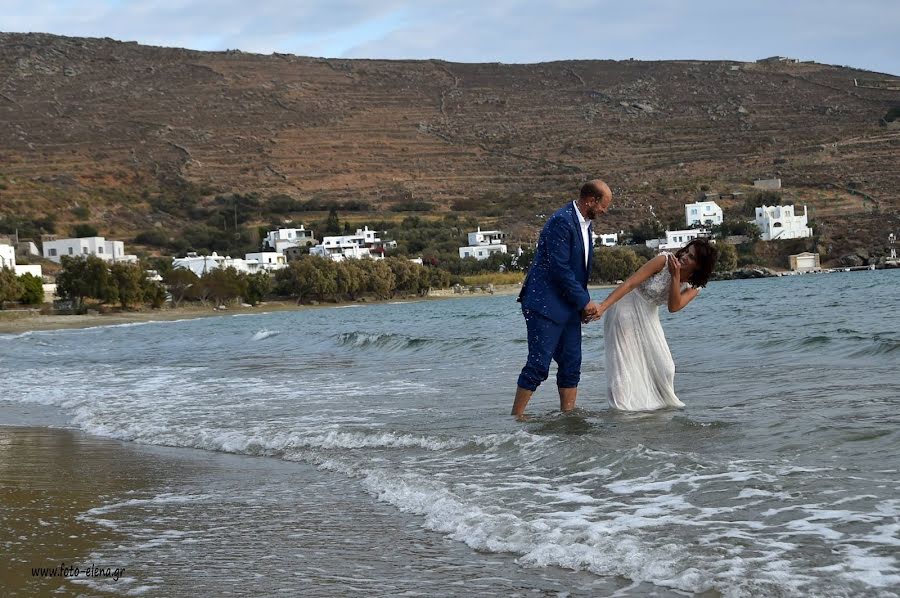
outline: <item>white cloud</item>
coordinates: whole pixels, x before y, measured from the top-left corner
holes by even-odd
[[[42,31],[67,35],[104,37],[205,50],[236,48],[248,51],[377,58],[433,58],[472,62],[533,62],[571,58],[708,59],[750,60],[774,54],[900,73],[900,3],[893,0],[759,0],[742,4],[717,0],[455,0],[199,0],[0,0],[4,31]]]

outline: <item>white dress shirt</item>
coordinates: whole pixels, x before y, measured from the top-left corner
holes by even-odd
[[[584,252],[585,268],[587,268],[591,240],[589,230],[591,222],[584,217],[578,207],[577,202],[572,202],[575,209],[582,231],[583,246]]]

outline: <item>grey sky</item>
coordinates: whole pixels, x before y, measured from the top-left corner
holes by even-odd
[[[358,58],[434,58],[466,62],[537,62],[565,59],[727,59],[749,61],[776,54],[900,75],[900,1],[896,0],[635,0],[248,0],[0,0],[0,31],[36,31],[76,36],[105,37],[148,44],[208,50],[238,49],[263,53],[275,51],[301,55]]]

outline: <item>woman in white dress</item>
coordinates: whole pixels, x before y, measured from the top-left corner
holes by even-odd
[[[714,268],[718,251],[707,239],[695,239],[676,253],[663,252],[650,260],[611,293],[600,305],[600,313],[594,320],[605,314],[604,327],[605,358],[609,403],[614,408],[626,411],[649,411],[663,408],[684,406],[674,392],[675,365],[659,320],[658,306],[666,304],[670,312],[680,311],[698,295],[699,289],[705,286]]]

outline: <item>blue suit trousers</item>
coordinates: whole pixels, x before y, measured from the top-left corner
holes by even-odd
[[[580,379],[582,357],[581,342],[581,324],[580,314],[576,313],[572,318],[565,322],[557,323],[536,311],[529,309],[523,309],[528,334],[528,355],[527,362],[518,379],[518,386],[533,391],[548,378],[551,360],[555,360],[558,366],[557,377],[557,386],[563,388],[577,387]]]

